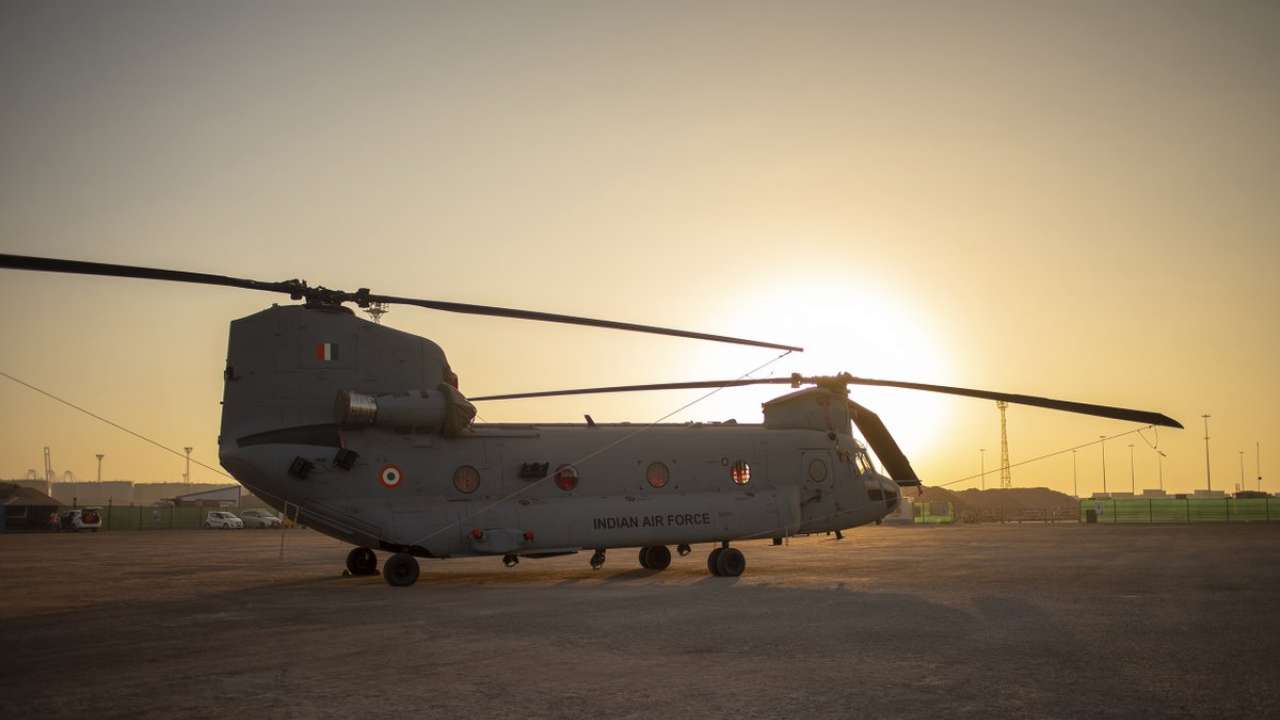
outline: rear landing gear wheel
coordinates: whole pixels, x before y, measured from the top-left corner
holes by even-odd
[[[746,563],[745,558],[741,552],[735,548],[722,548],[716,560],[716,575],[724,577],[739,577],[745,569]]]
[[[406,553],[396,553],[385,561],[382,573],[384,578],[389,585],[400,587],[406,587],[415,583],[419,575],[419,566],[417,561],[413,556]]]
[[[718,568],[718,560],[723,550],[722,548],[716,548],[712,550],[707,559],[707,564],[709,572],[713,575],[718,576],[720,575]]]
[[[648,546],[641,548],[639,556],[641,566],[647,569],[659,571],[664,570],[671,565],[671,554],[669,549],[664,546]]]
[[[346,567],[352,576],[364,576],[373,575],[378,572],[376,554],[370,549],[366,547],[357,547],[350,551],[346,560]]]

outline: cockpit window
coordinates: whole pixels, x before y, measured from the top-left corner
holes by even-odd
[[[860,474],[863,474],[874,471],[874,467],[864,448],[859,447],[855,453],[855,463]]]

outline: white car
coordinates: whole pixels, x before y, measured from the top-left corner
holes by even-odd
[[[103,525],[99,508],[90,507],[81,509],[73,509],[62,514],[60,518],[60,529],[77,531],[84,530],[95,532]]]
[[[229,512],[215,511],[207,513],[204,523],[205,529],[244,529],[244,523],[240,518]]]
[[[240,517],[246,528],[255,528],[278,529],[282,528],[282,521],[279,516],[267,510],[252,509],[240,511]]]

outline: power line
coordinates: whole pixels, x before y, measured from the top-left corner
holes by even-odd
[[[1015,463],[1011,463],[1009,467],[1016,467],[1045,459],[1102,443],[1109,439],[1114,439],[1141,432],[1155,426],[1148,425],[1128,431],[1109,436],[1102,436],[1097,440],[1092,441],[1075,446],[1052,452]],[[970,475],[949,482],[936,485],[929,485],[925,488],[932,487],[942,488],[980,477],[979,475]]]
[[[188,456],[182,452],[166,446],[159,442],[62,398],[4,372],[0,370],[0,375],[16,383],[76,410],[146,442],[179,457],[185,458]],[[190,460],[195,464],[224,477],[235,480],[232,476],[218,469],[197,460]]]

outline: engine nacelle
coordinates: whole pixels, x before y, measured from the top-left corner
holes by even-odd
[[[443,433],[454,436],[469,427],[476,414],[475,407],[452,386],[442,382],[435,391],[415,390],[398,393],[372,395],[349,390],[339,390],[335,404],[336,422],[345,427],[375,426],[405,432]]]

